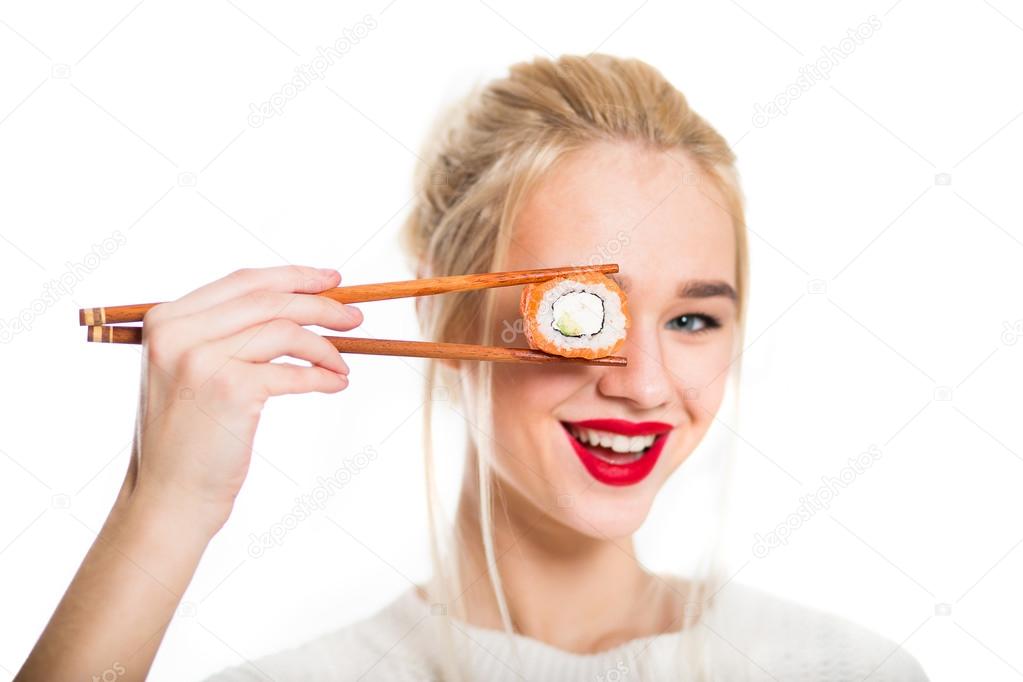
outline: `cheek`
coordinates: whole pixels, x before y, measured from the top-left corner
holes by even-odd
[[[495,364],[493,376],[493,428],[491,468],[496,479],[507,493],[512,493],[512,499],[531,500],[533,505],[544,506],[543,492],[551,475],[544,461],[546,449],[543,442],[549,425],[545,416],[550,413],[549,397],[542,387],[548,384],[533,372],[522,372],[523,367]],[[488,438],[483,433],[477,433],[476,438]]]
[[[502,364],[496,362],[493,373],[494,437],[493,466],[497,476],[523,496],[542,506],[548,505],[551,486],[564,477],[563,444],[564,435],[556,418],[559,407],[577,396],[588,385],[587,370],[569,366]]]
[[[678,347],[673,349],[671,371],[678,393],[682,397],[690,420],[697,426],[707,427],[720,407],[733,361],[732,335],[722,333],[718,341],[695,344],[680,343]]]
[[[578,368],[509,363],[495,363],[493,371],[493,396],[495,427],[503,436],[519,438],[525,436],[532,438],[547,435],[557,407],[586,383],[586,376]]]
[[[520,411],[535,411],[542,405],[544,393],[543,388],[546,383],[533,367],[525,367],[510,363],[495,363],[493,370],[493,397],[495,408],[495,420],[498,416],[505,417],[514,412],[506,408],[511,405],[516,405]]]

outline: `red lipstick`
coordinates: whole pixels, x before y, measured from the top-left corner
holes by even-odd
[[[628,436],[647,435],[659,435],[669,432],[673,427],[669,424],[651,421],[647,422],[635,422],[619,419],[596,419],[577,422],[567,422],[573,426],[613,432]]]
[[[651,472],[657,461],[667,439],[668,433],[674,428],[669,424],[658,422],[634,422],[618,419],[595,419],[577,422],[563,422],[562,426],[573,449],[588,472],[597,480],[607,485],[621,486],[630,485],[640,482]],[[572,434],[569,427],[604,431],[629,437],[638,436],[654,436],[653,443],[637,457],[624,456],[613,452],[607,448],[583,443]],[[615,457],[622,458],[621,462],[613,461]]]

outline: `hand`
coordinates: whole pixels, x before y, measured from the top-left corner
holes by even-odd
[[[316,325],[335,330],[349,330],[362,323],[362,313],[356,308],[313,294],[339,285],[338,271],[295,266],[240,270],[200,288],[175,301],[160,304],[147,311],[143,321],[143,352],[140,398],[133,454],[120,499],[167,509],[184,523],[191,523],[211,538],[226,521],[249,468],[253,441],[263,405],[270,396],[306,392],[337,393],[348,386],[348,368],[333,344],[302,325]],[[283,354],[308,361],[312,366],[269,362]]]

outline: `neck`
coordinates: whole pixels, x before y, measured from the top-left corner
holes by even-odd
[[[607,649],[628,640],[671,630],[681,608],[678,585],[668,585],[664,580],[645,571],[636,558],[632,538],[613,539],[592,537],[562,524],[511,490],[492,484],[492,535],[496,563],[514,631],[571,652],[590,653]],[[504,628],[488,570],[480,524],[480,500],[475,456],[470,453],[456,518],[458,558],[463,594],[460,600],[470,624],[495,629]]]

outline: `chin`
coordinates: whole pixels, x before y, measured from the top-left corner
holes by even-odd
[[[632,536],[642,525],[646,519],[653,502],[652,496],[633,491],[624,495],[619,492],[609,495],[591,489],[571,498],[571,505],[566,507],[556,507],[557,521],[583,535],[600,540],[619,540]]]
[[[668,477],[684,457],[679,440],[681,433],[662,424],[639,427],[640,431],[649,430],[658,434],[648,446],[631,454],[619,454],[597,445],[598,440],[588,440],[572,422],[559,422],[554,440],[553,455],[560,464],[558,478],[562,484],[556,487],[563,493],[550,500],[548,513],[557,521],[583,535],[599,539],[622,539],[633,535],[646,520],[656,497]]]
[[[555,511],[561,522],[588,536],[615,539],[627,537],[636,532],[646,519],[658,492],[669,474],[676,466],[681,434],[673,424],[662,422],[632,422],[620,419],[593,418],[581,420],[559,420],[554,436],[555,452],[563,466],[566,481],[571,481],[563,487],[573,493],[561,496]]]

